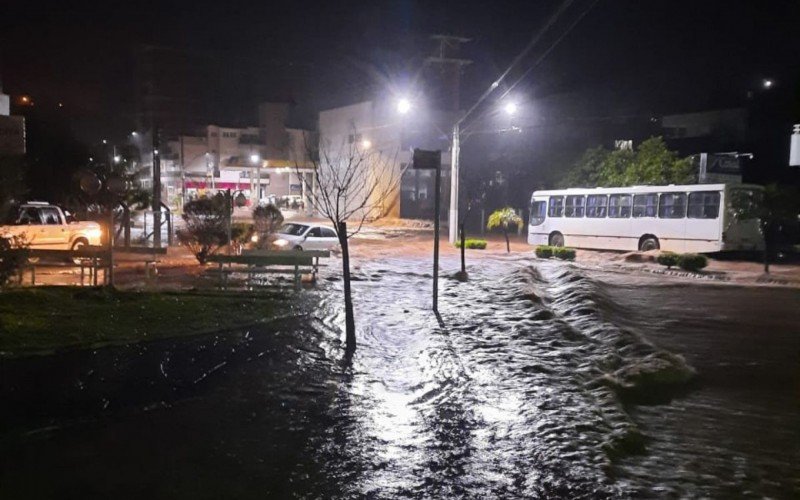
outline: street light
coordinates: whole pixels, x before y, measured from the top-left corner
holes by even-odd
[[[261,196],[261,180],[260,167],[261,169],[260,155],[257,153],[252,153],[250,156],[250,161],[255,167],[255,182],[253,182],[253,177],[251,174],[251,195],[253,199],[252,202],[255,207],[260,202]]]
[[[763,82],[763,86],[765,89],[769,89],[774,86],[774,81],[770,79],[764,79]]]
[[[135,138],[139,136],[138,132],[134,131],[132,131],[130,135]]]
[[[365,139],[361,141],[361,145],[363,149],[367,149],[371,148],[372,144],[370,140],[369,139]]]
[[[505,113],[511,116],[515,115],[518,109],[516,104],[513,102],[510,102],[506,103],[503,109],[504,109]]]
[[[411,108],[411,104],[409,100],[405,98],[402,98],[398,100],[397,105],[397,112],[403,115],[407,114],[410,110]]]
[[[121,156],[119,155],[115,155],[113,158],[114,163],[120,163],[121,159]]]

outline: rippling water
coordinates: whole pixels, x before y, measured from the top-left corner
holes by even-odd
[[[703,428],[737,424],[712,418],[714,411],[741,411],[711,386],[701,359],[683,360],[684,347],[713,353],[718,337],[685,346],[650,323],[674,325],[679,303],[659,304],[657,315],[644,315],[646,298],[620,300],[619,292],[640,290],[648,284],[624,287],[570,265],[498,258],[482,260],[470,269],[471,280],[463,283],[444,277],[440,301],[441,323],[430,311],[430,263],[411,259],[370,261],[355,270],[354,290],[360,346],[352,359],[344,359],[341,344],[342,307],[338,281],[326,282],[318,292],[304,293],[297,320],[281,320],[254,330],[210,338],[167,342],[3,363],[1,420],[7,430],[0,439],[0,492],[5,497],[62,497],[74,494],[203,498],[237,497],[378,498],[592,498],[646,496],[729,496],[733,492],[778,496],[798,490],[796,417],[797,405],[788,396],[767,411],[756,401],[738,424],[738,441],[714,448],[710,441],[726,431],[703,432]],[[767,441],[748,447],[739,437],[769,420],[782,429],[783,447]],[[649,299],[670,296],[670,290],[656,289]],[[799,345],[787,335],[788,347]]]

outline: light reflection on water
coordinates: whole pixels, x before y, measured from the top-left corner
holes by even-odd
[[[343,321],[339,284],[334,281],[304,295],[303,316],[256,331],[204,340],[172,342],[38,360],[34,365],[8,364],[3,372],[25,388],[32,375],[55,382],[39,403],[8,389],[3,395],[14,404],[0,412],[3,422],[22,430],[1,444],[0,455],[32,458],[0,461],[0,486],[15,492],[47,487],[36,474],[50,469],[67,493],[89,484],[106,495],[125,485],[133,490],[184,492],[185,497],[418,498],[592,498],[640,496],[648,492],[660,496],[721,496],[741,485],[764,495],[785,493],[792,480],[790,467],[775,457],[766,471],[742,449],[732,469],[718,456],[730,452],[729,446],[711,447],[702,437],[702,425],[718,425],[702,405],[729,404],[726,400],[681,398],[648,406],[625,405],[605,381],[665,354],[636,327],[654,318],[629,315],[630,300],[621,306],[615,290],[570,266],[519,259],[482,259],[466,284],[443,278],[440,308],[444,326],[430,312],[430,278],[427,261],[394,259],[366,263],[355,271],[354,292],[360,345],[351,360],[343,359],[341,326]],[[693,441],[681,442],[681,433],[660,416],[678,412],[701,417]],[[613,462],[609,450],[638,431],[648,438],[644,455],[621,455]],[[133,478],[111,464],[131,460],[162,465]],[[678,305],[664,303],[663,322],[674,318]],[[705,478],[693,472],[692,462],[726,465],[703,467]],[[57,377],[72,372],[79,384],[59,384]],[[35,440],[24,433],[37,426],[44,428]],[[109,484],[90,482],[101,469]],[[71,450],[88,450],[77,461]],[[754,457],[771,455],[768,450],[755,450]]]

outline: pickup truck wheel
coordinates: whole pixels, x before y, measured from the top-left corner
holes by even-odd
[[[71,250],[74,251],[79,250],[87,246],[88,246],[88,241],[82,238],[77,238],[71,246]],[[74,258],[73,261],[76,265],[80,264],[82,259],[78,258]]]

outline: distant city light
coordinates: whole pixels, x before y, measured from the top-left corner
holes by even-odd
[[[103,145],[107,144],[107,140],[105,139],[103,139],[102,142],[102,144],[105,144]]]
[[[767,89],[773,87],[774,83],[774,81],[770,79],[765,79],[763,82],[763,87]]]
[[[362,139],[361,145],[363,149],[367,149],[371,148],[372,144],[370,140],[366,139],[364,139],[363,141]]]
[[[59,102],[58,105],[59,108],[62,108],[63,107],[63,103]]]
[[[505,104],[504,108],[503,108],[507,115],[515,115],[518,109],[516,104],[512,102],[508,102],[510,103]]]
[[[401,98],[397,103],[397,111],[401,114],[406,114],[410,111],[411,107],[411,104],[409,100],[405,98]]]
[[[93,162],[94,161],[93,157],[89,157],[89,162]]]
[[[154,149],[153,154],[155,155],[159,155],[159,151],[158,149]]]
[[[113,158],[114,163],[120,163],[121,159],[121,156],[119,155],[115,155]]]
[[[257,154],[251,154],[250,157],[250,161],[255,164],[256,163],[258,163],[260,159],[260,156]]]
[[[30,97],[28,96],[22,96],[20,99],[21,102],[26,104],[30,102]]]
[[[131,134],[132,137],[136,137],[138,136],[138,132],[134,131],[132,131]]]

